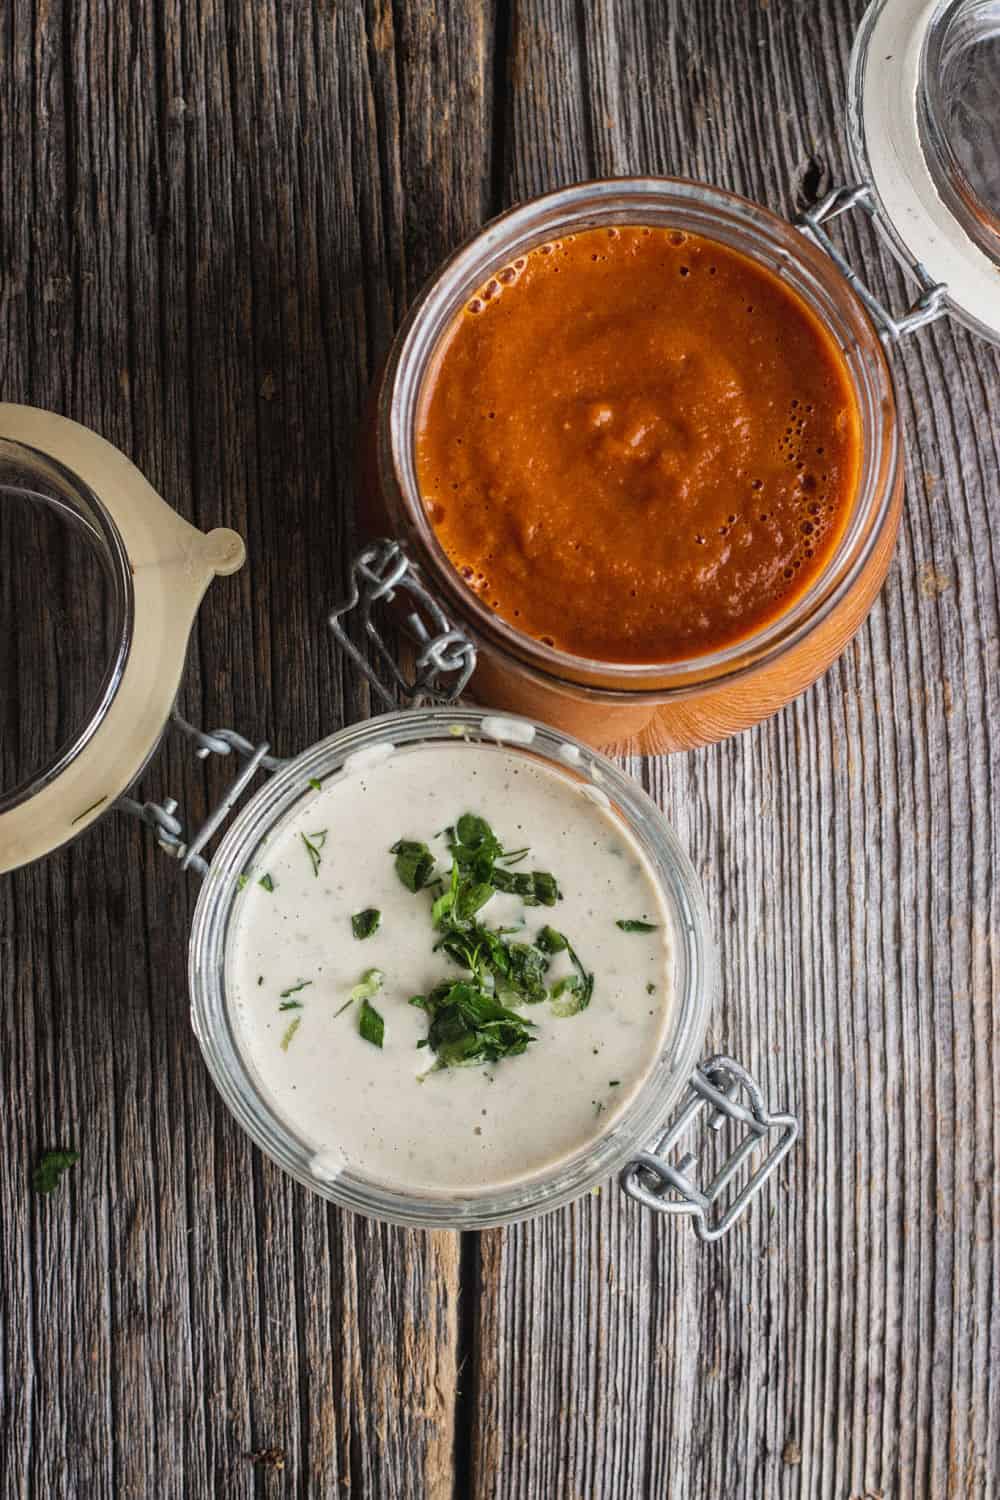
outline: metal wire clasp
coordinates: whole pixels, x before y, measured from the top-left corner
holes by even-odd
[[[742,1214],[795,1142],[800,1130],[798,1119],[787,1113],[769,1113],[756,1082],[740,1064],[722,1055],[712,1057],[691,1076],[689,1097],[652,1152],[638,1153],[624,1168],[619,1179],[623,1189],[632,1199],[657,1212],[693,1216],[696,1235],[707,1243],[721,1238]],[[710,1110],[707,1125],[717,1132],[727,1119],[743,1127],[746,1132],[709,1183],[699,1188],[689,1174],[697,1159],[688,1151],[672,1164],[666,1157],[704,1109]],[[710,1216],[711,1210],[743,1163],[759,1147],[765,1152],[736,1196],[714,1221]]]
[[[256,746],[235,731],[224,729],[208,732],[200,730],[173,712],[169,722],[194,744],[196,757],[203,760],[210,754],[227,755],[234,753],[244,762],[243,768],[230,786],[223,800],[214,808],[189,841],[185,841],[183,822],[177,817],[178,803],[171,797],[160,803],[148,801],[140,803],[128,796],[122,796],[114,804],[115,808],[141,820],[153,829],[159,846],[178,861],[182,869],[191,869],[203,877],[210,866],[200,852],[228,815],[258,771],[275,772],[287,761],[269,754],[269,745],[265,742]]]
[[[455,701],[466,687],[476,664],[476,648],[466,634],[453,626],[398,542],[382,538],[364,549],[353,561],[350,596],[332,610],[327,621],[339,645],[364,675],[387,707],[396,707],[395,700],[369,662],[348,635],[342,622],[344,616],[359,606],[364,631],[400,693],[412,702],[423,695],[445,704]],[[398,593],[403,593],[417,605],[402,617],[403,628],[418,647],[414,681],[405,678],[372,618],[372,609],[380,600],[391,603]],[[424,620],[424,614],[430,622],[430,630]]]
[[[909,266],[921,287],[921,293],[902,317],[895,317],[867,285],[834,243],[822,225],[857,206],[875,221],[882,212],[869,185],[856,185],[835,188],[813,207],[798,214],[792,222],[830,257],[870,313],[883,341],[892,342],[939,317],[946,312],[947,285],[933,280],[921,262]]]

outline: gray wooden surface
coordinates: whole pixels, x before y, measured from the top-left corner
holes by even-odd
[[[542,1222],[465,1241],[383,1229],[322,1206],[250,1149],[213,1095],[186,1020],[185,941],[195,893],[134,827],[115,820],[41,866],[0,881],[0,1495],[37,1497],[365,1496],[365,1500],[702,1500],[983,1500],[1000,1492],[1000,1202],[998,1198],[997,751],[999,356],[964,332],[938,324],[896,354],[908,452],[906,509],[896,562],[870,621],[829,676],[776,720],[723,746],[635,768],[668,813],[705,879],[724,975],[707,1042],[750,1064],[771,1098],[799,1109],[805,1134],[789,1169],[724,1246],[702,1249],[684,1228],[651,1222],[608,1190]],[[128,452],[179,510],[205,528],[231,524],[248,537],[250,567],[214,588],[201,614],[181,702],[189,718],[268,733],[285,753],[365,710],[364,693],[321,636],[321,613],[342,587],[353,533],[353,440],[367,382],[414,287],[457,240],[508,201],[587,175],[647,170],[699,176],[792,212],[798,196],[844,176],[844,74],[859,0],[405,0],[0,0],[0,397],[56,408],[96,428]],[[168,743],[143,783],[198,813],[217,780]],[[83,1160],[51,1201],[27,1188],[35,1153],[55,1141],[78,1145]],[[899,299],[903,284],[863,227],[844,234],[879,290]],[[285,1450],[280,1472],[245,1456],[273,1445]]]

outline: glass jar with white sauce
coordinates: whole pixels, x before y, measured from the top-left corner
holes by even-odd
[[[718,1056],[698,1065],[713,997],[714,973],[711,933],[703,897],[689,861],[659,811],[635,783],[609,762],[566,735],[532,722],[447,704],[405,711],[342,730],[285,762],[270,755],[268,746],[227,730],[202,733],[171,713],[195,609],[212,577],[241,566],[243,543],[231,532],[200,533],[177,516],[120,453],[95,434],[50,413],[0,405],[0,503],[8,531],[17,512],[69,529],[68,536],[92,559],[105,589],[88,614],[98,624],[76,702],[81,722],[57,726],[46,760],[6,758],[0,798],[0,872],[16,869],[71,841],[114,808],[141,817],[180,867],[204,876],[190,943],[192,1023],[215,1083],[242,1128],[285,1170],[315,1191],[353,1210],[406,1225],[477,1227],[525,1218],[563,1204],[617,1173],[627,1194],[657,1211],[691,1215],[702,1238],[715,1239],[734,1222],[795,1141],[799,1125],[789,1113],[769,1113],[753,1080],[739,1064]],[[248,1051],[233,993],[231,944],[235,915],[261,847],[322,787],[387,754],[421,746],[429,754],[453,756],[458,745],[498,747],[525,766],[547,767],[584,795],[579,807],[600,805],[639,852],[653,883],[670,937],[670,1001],[656,1045],[622,1106],[608,1109],[607,1127],[589,1128],[581,1145],[524,1176],[512,1171],[496,1189],[434,1193],[380,1180],[338,1157],[336,1142],[309,1140],[290,1123],[288,1113],[263,1084]],[[175,801],[139,803],[127,794],[169,726],[192,741],[199,756],[226,755],[240,766],[229,792],[196,832],[187,833]],[[680,1149],[680,1139],[703,1113],[716,1129],[728,1120],[735,1136],[729,1155],[698,1183],[694,1155]],[[453,661],[439,642],[421,669],[428,690],[449,674],[460,682],[474,664],[460,645]],[[271,776],[248,797],[209,861],[206,847],[262,772]],[[345,929],[329,935],[330,948],[353,943]],[[59,654],[47,668],[58,676]]]
[[[330,616],[334,634],[357,663],[368,668],[340,623],[346,610],[360,605],[366,631],[393,683],[439,704],[340,731],[286,763],[270,755],[268,746],[226,729],[203,734],[172,713],[194,614],[211,578],[242,566],[244,543],[230,530],[202,534],[175,514],[124,456],[94,433],[51,413],[0,404],[0,521],[6,546],[26,515],[32,548],[50,525],[86,555],[101,602],[91,608],[74,592],[78,575],[62,554],[58,565],[70,573],[62,640],[47,643],[44,659],[17,652],[18,604],[11,572],[3,599],[12,720],[0,741],[0,874],[30,862],[76,838],[114,808],[140,816],[179,865],[206,877],[189,946],[193,1020],[209,1069],[240,1125],[287,1171],[314,1190],[352,1209],[401,1223],[472,1227],[524,1218],[566,1202],[616,1171],[626,1192],[653,1210],[692,1216],[702,1238],[715,1239],[733,1223],[796,1139],[798,1124],[789,1113],[771,1113],[746,1070],[725,1057],[697,1064],[712,999],[712,944],[705,908],[693,870],[659,812],[629,779],[563,728],[451,706],[477,666],[475,640],[454,626],[396,543],[375,548],[356,567],[354,594]],[[456,733],[468,744],[504,742],[512,753],[555,768],[605,798],[652,870],[673,937],[673,1001],[657,1051],[632,1098],[584,1148],[495,1191],[430,1194],[372,1180],[295,1132],[254,1074],[234,1014],[228,944],[245,865],[316,787],[350,772],[351,758],[388,747],[455,745]],[[860,183],[830,195],[800,226],[828,253],[885,340],[946,310],[989,338],[1000,335],[1000,212],[996,148],[996,0],[880,0],[864,19],[852,62],[851,141]],[[175,801],[139,803],[128,795],[170,724],[194,743],[197,755],[226,755],[240,766],[226,797],[197,830],[188,834]],[[893,319],[866,290],[831,243],[825,220],[855,205],[868,211],[922,287],[916,305],[905,319]],[[702,1113],[712,1128],[730,1122],[738,1138],[697,1184],[694,1154],[680,1151],[680,1138]],[[408,677],[381,641],[373,611],[382,599],[401,607],[404,626],[416,644],[416,676]],[[17,695],[53,688],[46,743],[18,733]],[[206,849],[260,772],[273,778],[251,794],[209,863]],[[69,607],[75,602],[92,634],[78,642]]]

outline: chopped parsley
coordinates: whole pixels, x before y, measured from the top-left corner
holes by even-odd
[[[380,1013],[370,1004],[366,997],[362,1002],[359,1018],[359,1032],[363,1039],[380,1048],[383,1046],[384,1028],[384,1021]]]
[[[447,875],[436,870],[434,859],[425,844],[403,839],[392,846],[398,877],[414,894],[428,886],[432,895],[431,922],[437,936],[435,947],[466,973],[460,980],[444,979],[427,994],[414,996],[409,1003],[425,1011],[429,1020],[428,1035],[417,1046],[430,1047],[437,1057],[432,1069],[490,1063],[522,1053],[535,1038],[535,1026],[513,1008],[551,1000],[556,1015],[572,1015],[589,1005],[594,983],[564,933],[543,925],[533,942],[508,940],[525,925],[491,928],[479,916],[496,892],[514,894],[527,906],[552,906],[561,898],[557,880],[549,871],[512,871],[508,865],[525,859],[531,851],[526,847],[507,852],[486,819],[467,812],[444,831],[453,863]],[[548,988],[547,975],[553,954],[566,952],[575,970]]]
[[[258,885],[268,893],[272,893],[275,888],[275,884],[269,873],[265,873],[258,881]]]
[[[304,833],[300,835],[310,860],[314,876],[318,878],[319,868],[321,861],[321,853],[327,837],[327,830],[323,830],[309,835]]]
[[[631,933],[649,933],[657,930],[657,924],[652,924],[641,920],[633,919],[617,919],[615,925],[624,932]]]
[[[279,1005],[278,1009],[282,1012],[290,1010],[299,1009],[303,1009],[303,1002],[296,1000],[284,1000]]]
[[[534,1025],[486,993],[478,983],[464,981],[443,981],[426,996],[418,995],[411,998],[410,1004],[424,1010],[431,1020],[428,1035],[424,1041],[437,1055],[432,1071],[443,1068],[496,1062],[502,1058],[523,1053],[533,1038]]]
[[[237,880],[237,889],[241,892],[245,889],[249,882],[249,877],[245,874],[240,874]]]
[[[653,982],[647,982],[646,989],[646,993],[651,996],[655,993],[656,987]]]
[[[322,784],[315,776],[308,779],[308,784],[310,788],[316,791],[320,791],[322,788]]]
[[[349,1001],[360,1000],[365,1001],[377,994],[382,987],[385,977],[383,971],[376,968],[370,968],[364,973],[360,982],[350,991]]]
[[[396,856],[395,865],[396,873],[403,884],[412,892],[416,893],[429,883],[434,870],[434,858],[425,843],[408,840],[398,840],[389,851]]]
[[[536,937],[536,945],[548,954],[555,954],[568,949],[568,941],[564,934],[547,925],[541,928]]]
[[[375,908],[367,908],[352,915],[351,924],[353,935],[357,940],[364,940],[370,937],[378,930],[381,919],[381,912]]]
[[[285,999],[300,992],[303,989],[312,985],[312,981],[301,981],[284,991],[280,992],[280,998]]]
[[[72,1149],[49,1149],[42,1154],[33,1172],[32,1181],[35,1191],[41,1194],[50,1194],[59,1184],[62,1174],[80,1160],[80,1153]]]
[[[370,968],[363,974],[360,982],[352,988],[347,999],[335,1013],[334,1020],[338,1017],[356,1001],[360,1000],[362,1004],[362,1016],[366,1005],[373,1015],[378,1015],[368,1004],[369,1000],[381,990],[385,977],[383,971],[376,968]],[[383,1024],[379,1016],[379,1025]],[[376,1044],[381,1046],[381,1040]],[[365,1039],[372,1040],[371,1036]],[[366,1035],[363,1029],[362,1034]]]

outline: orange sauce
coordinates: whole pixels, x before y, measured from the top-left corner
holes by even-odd
[[[858,488],[861,422],[843,355],[801,298],[771,272],[715,240],[663,228],[624,226],[587,230],[538,247],[503,269],[473,297],[447,330],[424,384],[418,418],[416,465],[422,501],[450,562],[483,602],[517,630],[577,656],[624,664],[666,663],[713,652],[747,639],[787,610],[817,577],[842,534]]]

